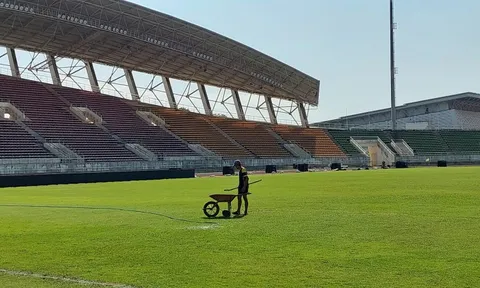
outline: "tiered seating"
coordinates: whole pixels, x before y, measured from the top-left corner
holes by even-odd
[[[296,143],[313,156],[316,157],[332,157],[345,156],[341,149],[336,145],[323,129],[310,129],[290,126],[278,125],[272,126],[270,128],[285,140]]]
[[[168,128],[174,133],[191,144],[199,144],[220,156],[234,159],[238,158],[242,159],[256,157],[243,148],[236,145],[227,138],[206,120],[205,115],[197,114],[181,110],[177,110],[160,107],[152,107],[151,110],[164,119],[169,126]]]
[[[241,121],[216,117],[209,117],[208,120],[212,122],[233,139],[258,157],[263,158],[287,158],[292,156],[281,144],[275,137],[270,134],[262,124],[253,122]]]
[[[136,115],[136,110],[131,106],[124,102],[119,98],[86,91],[60,87],[52,88],[63,97],[73,104],[74,106],[87,107],[96,113],[100,114],[104,122],[103,124],[107,129],[127,142],[139,144],[143,146],[161,157],[168,156],[199,156],[188,148],[189,147],[161,128],[154,126],[150,126]]]
[[[31,121],[26,122],[27,125],[42,136],[49,142],[60,142],[78,154],[84,157],[86,161],[119,161],[142,160],[120,144],[107,133],[96,126],[83,123],[77,119],[69,112],[67,107],[60,102],[58,98],[53,95],[40,83],[4,76],[0,76],[0,94],[2,98],[7,99],[19,109],[24,112]]]
[[[359,151],[349,142],[350,137],[378,137],[390,147],[390,139],[404,139],[416,154],[425,154],[450,152],[457,153],[480,153],[480,131],[445,130],[441,131],[421,130],[401,130],[397,131],[363,130],[308,129],[284,125],[275,125],[215,117],[128,101],[115,97],[50,85],[47,90],[44,84],[6,76],[0,76],[0,98],[10,102],[24,113],[28,119],[23,122],[49,142],[60,142],[81,156],[87,161],[138,161],[142,160],[116,140],[115,135],[130,143],[138,143],[160,156],[199,156],[178,137],[192,144],[198,144],[225,158],[289,158],[293,157],[282,145],[285,141],[297,144],[315,157],[340,157],[348,155],[358,155]],[[0,124],[0,159],[31,158],[55,158],[42,144],[16,123],[1,119]],[[72,114],[67,104],[61,101],[62,98],[76,106],[89,108],[103,118],[107,132],[93,124],[83,123]],[[149,110],[166,121],[167,127],[150,126],[135,113],[139,110]]]
[[[0,159],[30,158],[54,158],[54,155],[50,154],[43,146],[42,143],[37,142],[35,138],[14,122],[12,121],[0,120]]]
[[[391,138],[388,132],[377,130],[337,130],[331,129],[327,131],[332,137],[342,148],[346,154],[351,155],[357,155],[361,153],[350,143],[350,137],[354,136],[361,137],[378,137],[389,147],[391,151],[395,153],[395,150],[390,146]]]
[[[472,153],[470,152],[476,153],[480,152],[480,131],[462,131],[448,130],[446,131],[439,131],[440,135],[445,142],[449,148],[449,152],[460,153]]]
[[[392,135],[395,136],[395,139],[402,139],[408,143],[413,150],[415,154],[441,153],[447,152],[445,144],[439,135],[435,131],[427,130],[399,130],[394,132],[392,130]]]

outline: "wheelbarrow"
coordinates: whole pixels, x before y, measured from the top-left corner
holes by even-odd
[[[222,215],[226,218],[231,217],[231,202],[240,195],[238,194],[213,194],[209,197],[216,201],[210,201],[206,203],[203,207],[203,211],[206,216],[210,218],[216,217],[220,211],[219,203],[227,203],[227,210],[222,210]],[[251,185],[263,181],[260,179],[249,184]],[[238,189],[237,188],[226,189],[223,191],[230,191]],[[251,194],[250,191],[247,195]]]
[[[204,204],[203,211],[206,216],[210,218],[216,217],[220,211],[220,208],[218,203],[227,203],[227,208],[229,209],[222,211],[222,215],[226,218],[230,217],[231,215],[231,202],[240,195],[236,194],[213,194],[209,196],[216,201],[210,201]],[[246,195],[250,194],[252,193],[246,193],[248,194]]]

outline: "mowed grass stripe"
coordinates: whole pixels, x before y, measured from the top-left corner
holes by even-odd
[[[0,268],[59,275],[102,282],[128,283],[140,287],[216,287],[224,285],[242,287],[322,287],[326,286],[411,287],[415,286],[456,287],[475,286],[480,278],[480,248],[478,244],[480,239],[480,196],[476,179],[480,169],[475,167],[455,168],[441,168],[263,175],[253,175],[251,180],[264,179],[251,189],[249,215],[245,218],[226,220],[216,219],[219,229],[190,229],[200,224],[172,221],[166,218],[120,211],[51,209],[0,207]],[[200,222],[207,221],[200,208],[210,199],[208,195],[236,185],[234,177],[221,177],[158,181],[0,189],[0,204],[63,205],[110,207],[151,211]]]
[[[135,287],[128,285],[113,283],[106,283],[90,281],[86,280],[55,276],[41,274],[21,271],[12,271],[4,269],[0,269],[0,281],[5,281],[2,283],[8,286],[6,287],[18,287],[19,285],[26,286],[30,286],[35,285],[35,287],[84,287],[88,286],[93,287],[101,287],[124,288],[135,288]]]

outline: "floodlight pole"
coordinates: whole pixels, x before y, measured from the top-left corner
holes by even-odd
[[[395,102],[396,98],[395,92],[395,77],[396,71],[395,62],[394,39],[394,31],[396,27],[394,20],[393,4],[393,0],[390,0],[390,57],[391,91],[391,112],[392,130],[396,130],[397,115],[396,114],[396,106]]]

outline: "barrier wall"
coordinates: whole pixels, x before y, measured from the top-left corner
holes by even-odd
[[[454,155],[450,154],[432,154],[430,155],[415,156],[405,157],[401,157],[397,156],[397,161],[403,161],[409,164],[409,166],[415,165],[416,166],[436,166],[438,161],[447,161],[448,165],[480,165],[480,155],[466,155],[458,154]]]
[[[131,172],[111,172],[89,173],[77,173],[55,174],[20,175],[16,175],[0,176],[0,187],[10,187],[31,186],[46,185],[67,184],[88,183],[111,182],[124,181],[147,180],[172,179],[185,178],[195,178],[195,170],[191,169],[189,170],[173,169],[171,170],[143,171]]]
[[[133,162],[110,162],[84,163],[64,162],[53,160],[44,161],[31,159],[22,159],[16,160],[0,161],[0,175],[24,175],[39,174],[90,173],[113,172],[152,171],[167,170],[171,168],[188,169],[193,169],[197,172],[221,172],[224,166],[232,166],[234,159],[190,159],[149,162],[145,161]],[[281,169],[281,167],[291,167],[295,164],[309,164],[310,167],[330,167],[330,163],[339,163],[353,167],[361,167],[369,165],[369,157],[348,157],[338,158],[334,157],[310,158],[302,159],[296,158],[274,159],[240,159],[249,170],[255,169],[264,170],[267,165],[274,165]],[[464,154],[443,154],[433,153],[429,155],[418,155],[410,157],[406,156],[396,156],[396,161],[404,161],[410,165],[421,166],[429,166],[436,165],[437,161],[444,160],[453,165],[476,165],[480,164],[480,155]]]
[[[173,168],[190,169],[194,169],[198,172],[203,172],[222,171],[222,166],[232,166],[234,159],[214,159],[192,160],[178,160],[149,162],[145,161],[133,162],[103,162],[95,163],[53,162],[43,163],[40,161],[27,161],[23,159],[17,163],[10,161],[7,163],[0,163],[0,175],[19,175],[42,174],[79,173],[119,172],[138,171],[163,170]],[[349,158],[314,158],[300,159],[296,158],[280,159],[252,159],[242,160],[245,166],[249,167],[250,170],[257,168],[264,171],[266,165],[275,165],[278,167],[290,167],[294,164],[308,164],[314,166],[326,167],[333,163],[337,162],[351,166],[363,166],[368,164],[368,157],[351,157]]]

